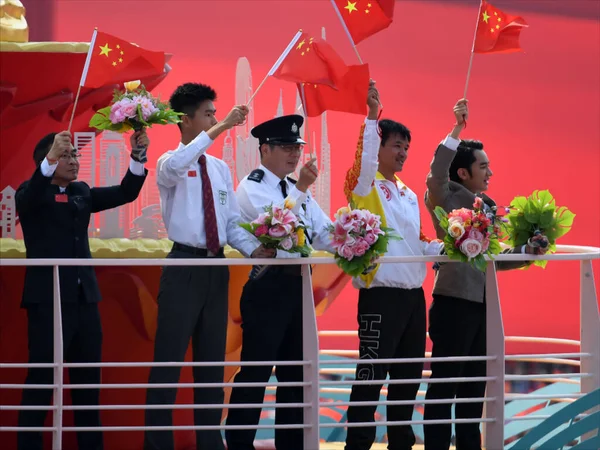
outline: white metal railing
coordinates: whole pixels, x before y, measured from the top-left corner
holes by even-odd
[[[301,265],[303,281],[303,361],[280,362],[268,361],[209,363],[106,363],[68,364],[63,361],[59,266],[77,266],[83,263],[81,259],[1,259],[0,266],[53,266],[54,294],[54,364],[25,364],[1,363],[0,369],[31,367],[52,367],[54,371],[54,383],[50,385],[27,385],[28,389],[39,388],[54,389],[53,406],[29,408],[52,410],[54,426],[37,428],[0,427],[0,431],[38,430],[53,432],[53,450],[62,449],[62,431],[127,431],[148,430],[257,429],[303,428],[306,448],[319,448],[319,428],[359,426],[441,423],[485,423],[485,447],[490,448],[504,448],[504,401],[514,396],[504,394],[504,381],[510,379],[529,379],[529,375],[505,376],[505,361],[517,358],[505,356],[505,338],[494,262],[488,259],[488,269],[486,273],[487,356],[473,359],[485,360],[487,365],[487,377],[434,380],[426,378],[407,380],[383,380],[384,384],[483,381],[487,381],[486,397],[472,399],[396,401],[374,402],[378,404],[403,404],[485,402],[486,418],[425,421],[405,421],[365,423],[341,423],[319,424],[319,406],[346,405],[351,402],[337,402],[319,403],[320,386],[324,386],[323,391],[342,391],[334,386],[371,383],[363,381],[319,381],[320,364],[357,364],[357,360],[319,361],[318,336],[334,335],[317,331],[310,265],[334,264],[333,258],[302,258],[293,259],[86,259],[84,265],[91,266],[195,266],[201,265],[230,266],[255,264],[262,265]],[[243,383],[249,386],[303,386],[303,403],[288,404],[283,407],[303,407],[304,413],[303,424],[244,426],[188,426],[154,427],[137,426],[63,427],[62,416],[63,410],[92,409],[149,409],[154,406],[140,405],[89,405],[63,406],[63,393],[65,389],[99,388],[123,389],[168,387],[173,385],[144,383],[132,384],[68,385],[63,383],[63,369],[70,367],[206,366],[217,364],[226,366],[286,364],[303,365],[304,382],[290,383]],[[536,256],[520,254],[503,254],[495,257],[495,261],[549,260],[554,261],[580,260],[581,354],[551,354],[555,358],[566,358],[577,355],[581,358],[579,374],[540,374],[534,377],[554,380],[558,377],[566,378],[575,375],[581,379],[580,393],[586,393],[600,387],[600,321],[591,260],[600,259],[600,248],[579,246],[558,246],[559,254]],[[381,263],[436,262],[456,263],[445,256],[411,256],[407,257],[386,257],[379,259]],[[193,409],[223,407],[282,407],[271,402],[261,404],[219,405],[155,405],[160,408]],[[400,363],[430,361],[434,358],[413,358],[398,360],[369,360],[370,363]],[[180,383],[177,387],[232,387],[235,383],[212,383],[208,384]],[[22,389],[24,384],[0,385],[0,389]],[[0,410],[19,410],[25,407],[0,405]],[[461,361],[460,357],[442,358],[446,361]],[[528,357],[533,355],[516,355]]]

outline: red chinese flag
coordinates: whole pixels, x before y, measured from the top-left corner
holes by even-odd
[[[520,17],[507,14],[496,8],[484,0],[481,3],[480,14],[473,50],[474,53],[506,53],[522,51],[519,41],[520,34],[523,28],[528,26],[525,20]]]
[[[304,32],[281,64],[273,74],[273,76],[279,79],[296,83],[304,83],[328,85],[334,88],[347,72],[348,68],[342,59],[328,43],[321,39],[316,39],[311,37]]]
[[[392,23],[395,0],[335,0],[336,5],[351,35],[355,45],[370,36],[388,27]]]
[[[149,51],[119,38],[103,32],[97,32],[92,42],[80,84],[84,87],[97,88],[112,83],[121,83],[129,81],[162,74],[164,70],[165,60],[164,52]]]
[[[349,66],[348,71],[338,85],[338,90],[322,85],[304,84],[304,91],[305,103],[304,107],[306,116],[311,117],[319,116],[326,111],[334,111],[365,115],[366,113],[366,101],[368,92],[370,77],[368,64]],[[302,86],[298,85],[301,98],[302,96]]]

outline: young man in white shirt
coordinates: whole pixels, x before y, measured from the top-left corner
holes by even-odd
[[[353,279],[353,285],[359,289],[358,320],[360,346],[359,351],[361,361],[356,368],[356,381],[374,381],[369,384],[353,385],[350,401],[379,401],[381,387],[389,372],[390,380],[407,379],[421,379],[423,363],[371,364],[367,360],[395,358],[424,358],[426,327],[426,306],[422,285],[426,275],[426,263],[399,263],[395,264],[379,264],[366,273]],[[439,254],[441,243],[427,240],[421,232],[420,214],[417,196],[395,175],[404,168],[411,140],[410,131],[402,124],[389,120],[377,121],[379,109],[379,94],[372,81],[369,89],[367,103],[370,111],[361,131],[354,167],[348,172],[345,187],[346,196],[360,209],[367,209],[381,217],[382,225],[392,228],[403,240],[390,240],[386,256],[417,256]],[[376,431],[374,427],[348,427],[345,450],[369,450],[374,442]],[[411,425],[389,425],[388,430],[389,450],[410,450],[416,441]],[[409,384],[389,384],[387,401],[400,401],[415,400],[419,383]],[[350,406],[348,410],[348,422],[373,422],[376,406]],[[414,405],[387,405],[387,421],[407,421],[412,419]]]
[[[157,163],[157,181],[161,198],[161,209],[168,236],[175,243],[167,258],[224,258],[224,245],[229,244],[246,256],[269,257],[275,252],[265,249],[238,225],[241,220],[229,169],[223,161],[207,154],[207,150],[221,133],[244,122],[248,111],[247,106],[235,106],[221,122],[217,122],[215,105],[216,93],[210,86],[194,83],[187,83],[178,87],[169,100],[173,110],[184,114],[180,123],[181,141],[177,149],[162,154]],[[154,362],[183,361],[191,337],[194,362],[224,361],[227,327],[229,270],[227,266],[167,266],[163,269],[158,297],[158,317],[154,355]],[[170,450],[174,448],[173,432],[147,430],[143,447],[147,450]],[[223,383],[224,366],[193,367],[194,383]],[[197,430],[196,443],[198,449],[224,449],[220,430]],[[148,383],[178,383],[180,374],[180,367],[152,367]],[[223,388],[194,388],[194,400],[195,404],[222,404],[224,400]],[[147,405],[175,404],[177,387],[165,389],[148,388]],[[146,426],[172,426],[172,409],[147,409],[146,414]],[[222,407],[211,409],[194,409],[195,426],[220,424]]]
[[[261,158],[261,166],[240,182],[236,193],[244,221],[253,221],[270,204],[283,206],[286,199],[296,202],[292,210],[307,227],[307,241],[314,248],[333,252],[328,229],[331,221],[307,191],[319,175],[313,158],[303,166],[297,182],[287,176],[295,171],[301,156],[303,142],[299,133],[304,120],[300,115],[289,115],[276,118],[261,124],[252,129],[252,135],[259,139]],[[302,336],[302,287],[301,266],[297,265],[270,266],[262,276],[249,280],[244,287],[240,306],[243,326],[241,361],[299,361],[303,359]],[[275,429],[275,445],[277,449],[294,450],[304,450],[303,431],[300,427],[296,429]],[[267,383],[271,375],[273,366],[250,366],[244,365],[235,378],[235,383]],[[245,430],[226,430],[227,450],[241,450],[254,449],[253,443],[256,433],[255,429]],[[233,387],[229,404],[263,403],[265,387]],[[230,408],[228,412],[227,425],[255,425],[259,423],[261,407],[244,409]],[[302,407],[276,409],[276,424],[303,424]],[[303,377],[303,366],[276,366],[276,375],[279,382],[301,382]],[[302,387],[277,387],[276,403],[303,403]],[[277,258],[300,258],[299,254],[277,251]]]

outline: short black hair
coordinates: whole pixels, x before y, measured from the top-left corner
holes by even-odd
[[[472,164],[476,161],[475,151],[483,150],[484,146],[482,142],[477,140],[465,139],[467,140],[461,140],[456,153],[449,170],[449,176],[451,180],[461,184],[462,181],[458,174],[458,170],[462,168],[467,169],[469,174],[472,175],[471,168]]]
[[[49,152],[52,146],[54,139],[57,134],[58,133],[54,132],[43,137],[36,145],[34,149],[33,156],[34,162],[39,166],[42,162]]]
[[[208,85],[197,83],[186,83],[177,87],[171,96],[169,102],[173,111],[182,113],[192,118],[193,118],[201,103],[207,100],[214,101],[217,99],[216,91]]]
[[[407,127],[400,123],[389,119],[384,119],[379,121],[379,126],[381,138],[381,144],[383,147],[391,135],[397,134],[401,136],[401,138],[405,139],[409,142],[411,142],[411,135],[410,131]]]

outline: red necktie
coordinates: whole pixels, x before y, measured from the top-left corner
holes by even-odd
[[[207,249],[214,254],[218,254],[220,247],[218,229],[212,189],[206,166],[206,156],[202,155],[199,159],[201,170],[201,177],[203,196],[204,220]]]

